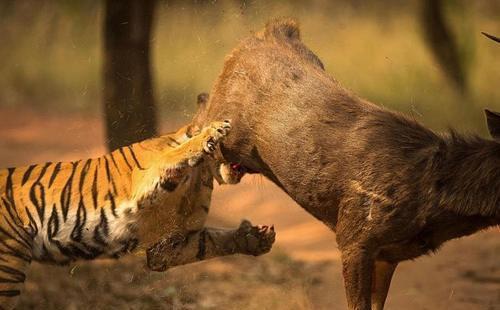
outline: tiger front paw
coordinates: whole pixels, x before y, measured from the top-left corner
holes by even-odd
[[[208,155],[214,152],[218,144],[223,138],[229,134],[231,127],[230,120],[226,120],[222,122],[212,122],[209,126],[204,128],[201,134],[203,141],[203,149]]]
[[[246,254],[250,255],[257,256],[267,253],[270,251],[275,241],[275,236],[274,225],[269,226],[265,225],[260,225],[254,226],[247,220],[243,220],[237,230],[236,230],[234,238],[238,248],[238,252],[242,254]]]
[[[190,142],[189,142],[192,148],[192,153],[188,161],[188,165],[192,167],[196,165],[202,161],[204,156],[205,155],[214,153],[220,141],[227,136],[231,128],[230,120],[226,120],[222,122],[213,122],[208,126],[203,128],[200,133],[192,138]]]

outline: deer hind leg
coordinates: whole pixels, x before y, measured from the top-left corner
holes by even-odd
[[[264,226],[254,226],[248,221],[244,220],[237,229],[230,230],[226,229],[207,228],[191,233],[186,236],[178,235],[171,235],[164,238],[146,251],[148,269],[156,271],[164,271],[171,267],[223,256],[235,254],[243,254],[257,256],[264,254],[270,251],[275,239],[274,227]]]
[[[344,284],[346,292],[347,301],[349,309],[362,310],[371,310],[371,302],[370,298],[371,292],[371,287],[373,264],[372,255],[367,251],[362,248],[354,248],[342,249],[342,261]]]
[[[203,128],[200,133],[173,149],[168,151],[166,155],[167,160],[171,161],[174,160],[171,165],[180,168],[187,166],[194,166],[201,162],[205,154],[212,154],[215,150],[218,144],[229,132],[231,128],[230,122],[226,120],[222,122],[213,122],[208,126]]]
[[[383,310],[384,306],[390,285],[394,272],[397,266],[397,263],[391,263],[383,261],[375,261],[372,279],[372,293],[371,298],[372,306],[372,310]]]
[[[341,254],[343,276],[348,308],[352,310],[371,310],[371,305],[372,275],[374,268],[375,259],[378,251],[376,240],[376,229],[372,226],[373,220],[368,216],[372,205],[370,199],[361,194],[355,193],[350,196],[343,199],[339,206],[339,213],[337,225],[336,238]]]

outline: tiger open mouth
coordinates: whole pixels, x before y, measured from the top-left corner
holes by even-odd
[[[243,177],[246,172],[247,174],[248,169],[244,166],[238,163],[230,163],[230,173],[239,180]]]
[[[214,171],[214,176],[219,184],[236,184],[240,182],[244,175],[251,173],[257,173],[240,163],[231,162],[229,163],[220,163],[216,171]]]
[[[244,175],[248,173],[248,174],[259,173],[239,163],[235,163],[233,162],[229,165],[231,169],[231,174],[240,178]]]

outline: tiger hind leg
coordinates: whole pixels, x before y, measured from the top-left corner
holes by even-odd
[[[193,232],[185,236],[181,235],[171,235],[164,238],[146,251],[148,268],[154,271],[165,271],[170,267],[182,265],[217,257],[235,254],[241,254],[257,256],[264,254],[270,251],[275,240],[274,226],[253,226],[249,221],[244,220],[237,229],[227,229],[205,228],[199,231]]]
[[[25,275],[32,258],[32,238],[17,222],[12,213],[7,212],[8,206],[0,204],[3,208],[4,214],[0,216],[0,309],[12,309],[16,306],[20,294],[24,287]]]
[[[1,254],[0,259],[1,262],[0,267],[0,309],[14,309],[18,301],[20,295],[24,287],[24,282],[26,278],[25,274],[30,263],[20,258],[9,257],[9,255]],[[5,248],[0,246],[2,253]]]

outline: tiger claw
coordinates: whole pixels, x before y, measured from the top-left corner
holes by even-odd
[[[270,226],[264,225],[253,226],[249,221],[243,220],[240,225],[237,231],[236,235],[239,240],[240,248],[241,253],[257,256],[264,254],[270,251],[275,240],[274,226]]]
[[[204,147],[204,151],[209,154],[214,152],[216,148],[216,143],[212,140],[210,140],[206,142]]]
[[[227,136],[231,128],[230,121],[227,120],[222,122],[214,122],[208,127],[204,128],[205,136],[205,141],[203,145],[203,149],[205,153],[209,154],[213,153],[216,149],[218,143],[226,136]]]

